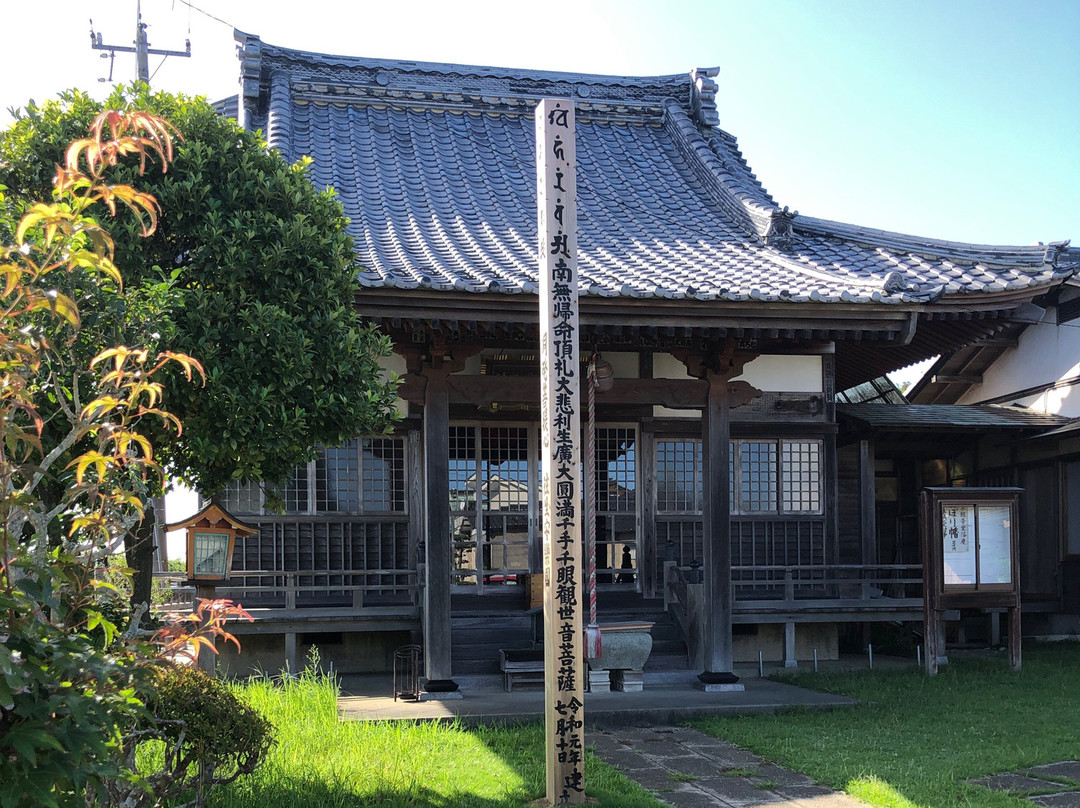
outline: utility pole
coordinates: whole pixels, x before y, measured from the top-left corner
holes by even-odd
[[[137,80],[144,83],[149,84],[149,71],[148,58],[149,54],[167,56],[190,57],[191,53],[190,39],[185,41],[186,51],[155,49],[149,47],[146,32],[147,25],[142,21],[141,12],[141,0],[137,0],[137,16],[136,37],[133,46],[111,45],[103,43],[101,34],[94,32],[91,20],[91,38],[92,48],[109,52],[108,57],[104,53],[101,58],[108,58],[110,62],[109,74],[108,78],[98,80],[111,82],[113,78],[113,64],[117,52],[136,53]]]

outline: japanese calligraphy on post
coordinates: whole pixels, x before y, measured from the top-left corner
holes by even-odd
[[[581,578],[582,491],[580,461],[580,384],[576,213],[575,112],[573,102],[563,99],[542,99],[536,109],[538,197],[542,439],[542,498],[543,502],[546,765],[547,800],[552,806],[584,803],[584,765],[583,648]]]

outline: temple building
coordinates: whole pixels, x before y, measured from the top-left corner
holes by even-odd
[[[909,404],[880,380],[888,372],[971,346],[1004,346],[1054,302],[1080,267],[1080,254],[1063,242],[1034,246],[990,246],[929,239],[804,216],[775,201],[745,162],[734,136],[723,130],[714,68],[658,77],[619,77],[360,58],[289,50],[240,32],[241,92],[222,107],[291,161],[310,155],[312,181],[336,189],[350,223],[361,273],[357,309],[392,338],[402,417],[396,433],[326,449],[285,488],[286,514],[264,512],[258,486],[238,483],[221,498],[228,510],[261,531],[238,542],[233,571],[246,587],[233,593],[257,615],[232,666],[270,668],[316,644],[341,673],[386,670],[397,645],[421,643],[427,679],[448,689],[472,674],[498,673],[500,650],[532,648],[538,638],[534,602],[541,565],[537,208],[534,108],[541,97],[569,98],[576,104],[581,353],[614,378],[596,398],[597,553],[600,619],[653,621],[654,651],[645,669],[680,668],[723,676],[758,656],[789,664],[864,644],[870,626],[923,620],[916,493],[926,485],[1014,484],[1017,465],[1037,456],[1055,470],[1080,448],[1071,418],[1019,407]],[[1080,513],[1064,517],[1070,489],[1054,488],[1058,525],[1048,534],[1036,510],[1048,496],[1031,481],[1021,534],[1034,631],[1075,630],[1080,605],[1062,597],[1067,530],[1080,531]],[[975,637],[993,616],[957,615],[954,638]]]

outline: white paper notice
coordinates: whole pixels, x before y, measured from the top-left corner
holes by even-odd
[[[975,505],[943,505],[942,510],[943,569],[945,585],[974,585],[976,581],[975,554]]]

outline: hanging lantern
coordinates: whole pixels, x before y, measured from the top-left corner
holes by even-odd
[[[258,533],[258,528],[239,521],[218,505],[210,504],[189,519],[166,525],[167,530],[185,529],[187,533],[187,574],[190,580],[223,581],[228,579],[231,573],[236,534],[250,535]]]

